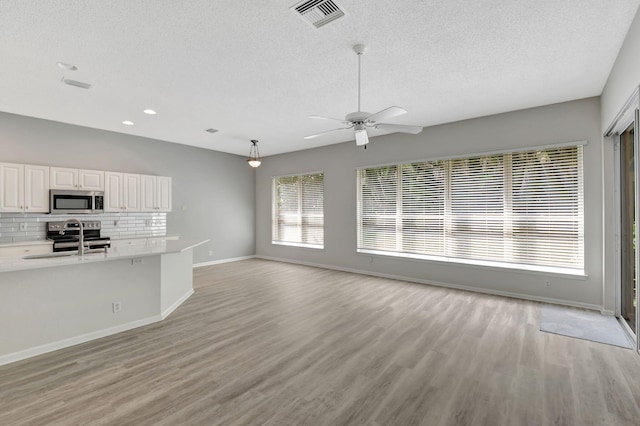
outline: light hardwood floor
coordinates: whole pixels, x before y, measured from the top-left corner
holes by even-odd
[[[0,425],[262,425],[449,425],[637,425],[640,420],[640,357],[631,350],[540,332],[538,303],[261,260],[249,260],[197,269],[194,277],[196,293],[165,321],[6,366],[0,367]]]

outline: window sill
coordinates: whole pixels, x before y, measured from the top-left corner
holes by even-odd
[[[425,261],[441,263],[449,263],[462,266],[478,267],[484,269],[496,270],[494,269],[511,270],[515,272],[542,275],[551,275],[563,278],[582,280],[586,280],[588,277],[583,270],[566,268],[529,265],[501,262],[453,258],[436,256],[432,256],[392,252],[361,249],[357,249],[357,253],[367,255],[373,255],[387,257],[392,257],[416,261]]]
[[[301,243],[287,242],[276,241],[272,241],[272,245],[290,246],[292,247],[307,248],[321,250],[325,249],[323,245],[318,245]]]

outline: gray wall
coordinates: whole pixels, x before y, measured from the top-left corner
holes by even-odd
[[[211,242],[194,250],[194,263],[199,263],[254,254],[255,216],[255,172],[247,166],[244,158],[240,156],[139,137],[5,113],[0,113],[0,162],[7,162],[81,168],[169,176],[173,178],[172,185],[173,211],[167,214],[167,233],[185,238],[211,239]]]
[[[634,91],[640,84],[640,20],[640,9],[636,14],[615,62],[601,96],[602,109],[601,116],[602,134],[608,128]],[[602,185],[604,189],[603,208],[603,233],[604,285],[603,292],[604,304],[607,310],[612,312],[615,308],[617,273],[618,268],[619,256],[615,233],[615,225],[618,221],[617,212],[614,207],[617,203],[614,177],[616,173],[614,147],[614,138],[606,138],[603,143],[602,162]]]
[[[601,96],[602,102],[602,127],[603,131],[607,128],[632,93],[640,84],[640,8],[631,25],[608,79]]]
[[[550,299],[572,304],[597,308],[602,307],[602,212],[600,102],[599,97],[581,100],[426,128],[420,135],[395,134],[373,138],[367,150],[357,148],[353,142],[268,157],[257,171],[256,190],[257,212],[256,255],[261,256],[324,265],[337,268],[401,277],[540,299]],[[566,142],[588,140],[584,153],[585,211],[585,267],[587,278],[578,279],[567,276],[427,261],[410,260],[390,257],[356,254],[356,167],[477,153]],[[271,182],[273,176],[298,173],[325,170],[325,250],[304,249],[271,244]],[[544,288],[544,282],[549,278],[552,287]]]

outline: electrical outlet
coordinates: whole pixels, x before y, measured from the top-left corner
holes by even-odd
[[[27,231],[27,223],[20,223],[19,228],[20,231]]]
[[[152,226],[152,220],[150,219],[146,219],[145,222],[145,226],[150,227],[148,226]]]
[[[114,302],[113,301],[112,306],[113,313],[117,313],[121,312],[122,308],[122,303],[120,302]]]
[[[135,258],[131,260],[131,264],[133,265],[137,264],[141,264],[143,263],[143,259],[141,258]]]
[[[210,257],[213,256],[213,251],[211,250],[209,250],[209,255]]]
[[[545,279],[544,284],[546,288],[550,288],[551,287],[551,283],[550,280],[546,280]]]

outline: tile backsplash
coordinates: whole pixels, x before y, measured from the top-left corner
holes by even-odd
[[[63,221],[71,217],[79,218],[81,220],[101,221],[101,235],[113,238],[119,238],[153,236],[161,236],[166,235],[166,213],[106,213],[95,215],[60,215],[40,214],[0,213],[0,244],[25,241],[42,240],[46,239],[46,222]]]

